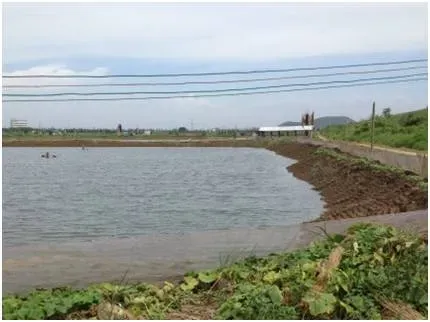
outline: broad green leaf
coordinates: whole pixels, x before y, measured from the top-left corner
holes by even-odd
[[[30,319],[43,320],[45,317],[45,315],[43,311],[40,307],[31,307],[27,312],[27,318],[25,319]]]
[[[161,289],[160,289],[156,291],[156,295],[159,299],[163,299],[165,294],[163,290]]]
[[[53,316],[56,313],[56,309],[55,304],[49,303],[47,303],[44,308],[45,308],[46,316],[49,317]]]
[[[337,275],[336,278],[336,282],[337,286],[341,287],[345,292],[349,292],[349,290],[346,279],[348,278],[344,276],[346,275]]]
[[[365,306],[365,302],[362,296],[352,296],[351,299],[351,303],[357,310],[362,311],[366,309]]]
[[[420,298],[419,303],[419,304],[424,305],[424,304],[428,304],[428,294],[426,293]]]
[[[185,276],[184,279],[185,283],[182,283],[180,287],[181,287],[182,290],[187,291],[192,291],[199,283],[199,282],[196,278],[189,276]]]
[[[271,299],[272,303],[276,304],[280,304],[282,301],[283,297],[281,292],[279,288],[275,285],[273,285],[268,291],[268,293]]]
[[[175,285],[171,283],[166,281],[164,283],[163,290],[166,292],[168,292],[174,289]]]
[[[61,314],[66,314],[68,311],[70,307],[69,307],[65,305],[61,305],[57,307],[58,312],[63,313]]]
[[[249,277],[250,273],[247,271],[240,271],[239,273],[239,277],[242,279],[247,279]]]
[[[346,303],[345,303],[341,301],[339,301],[339,304],[344,308],[348,315],[349,314],[350,314],[354,312],[354,311],[353,307],[352,307]]]
[[[276,281],[280,279],[281,275],[282,274],[272,271],[271,271],[264,275],[263,280],[264,281],[270,284],[272,284],[276,282]]]
[[[204,283],[210,284],[217,280],[219,276],[218,275],[217,273],[213,272],[200,272],[198,275],[198,279]]]
[[[317,262],[307,262],[302,265],[302,270],[309,273],[315,271],[315,270],[317,266]]]
[[[329,314],[333,312],[335,308],[335,304],[337,303],[337,299],[333,294],[329,293],[310,292],[304,297],[303,301],[307,303],[309,307],[309,310],[312,316],[318,316],[324,314]]]

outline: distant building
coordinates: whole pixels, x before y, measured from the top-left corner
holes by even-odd
[[[260,127],[257,131],[257,135],[260,136],[264,136],[267,134],[271,136],[275,133],[279,135],[280,137],[282,132],[285,135],[307,135],[314,130],[314,126],[312,125],[299,125],[297,126],[280,126],[264,127]]]
[[[151,133],[151,130],[145,130],[144,133],[144,135],[151,135],[152,131]]]
[[[27,120],[25,120],[11,119],[10,123],[10,127],[13,128],[29,128]]]

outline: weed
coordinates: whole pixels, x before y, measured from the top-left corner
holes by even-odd
[[[161,287],[147,284],[123,285],[104,284],[91,286],[84,290],[73,290],[68,288],[35,291],[24,297],[9,296],[3,297],[3,319],[60,319],[87,315],[78,313],[96,306],[91,317],[125,319],[162,319],[172,317],[188,318],[249,319],[375,319],[399,317],[411,319],[428,318],[428,261],[427,244],[417,235],[396,229],[390,226],[371,224],[358,224],[351,227],[345,236],[330,235],[324,240],[313,243],[305,249],[261,257],[252,256],[213,270],[188,273],[178,286],[167,282]]]
[[[428,191],[428,186],[427,179],[412,173],[406,171],[400,168],[384,164],[362,157],[356,157],[345,154],[337,151],[333,149],[325,148],[318,148],[314,153],[319,155],[323,155],[331,157],[338,161],[342,161],[349,162],[350,164],[359,166],[364,169],[368,169],[375,172],[389,172],[397,175],[403,178],[412,183],[416,184],[420,189],[424,191]]]
[[[428,147],[428,114],[427,109],[423,109],[407,113],[394,115],[386,115],[376,116],[375,122],[374,143],[397,148],[408,148],[423,151],[427,151]],[[330,126],[322,130],[322,134],[328,138],[338,140],[361,142],[370,142],[371,138],[371,129],[369,119],[351,124]]]

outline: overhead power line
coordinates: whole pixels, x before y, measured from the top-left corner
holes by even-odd
[[[8,99],[2,101],[4,102],[30,102],[34,103],[39,102],[70,102],[77,101],[81,102],[86,101],[133,101],[154,100],[165,99],[188,98],[216,97],[237,96],[283,93],[292,92],[307,91],[354,87],[368,86],[382,84],[405,83],[421,81],[426,81],[428,77],[421,77],[419,78],[404,79],[387,81],[368,82],[352,84],[338,85],[315,87],[307,87],[292,89],[287,89],[264,91],[243,92],[235,93],[213,94],[184,95],[164,96],[131,97],[121,97],[99,98],[75,98],[53,99]]]
[[[129,74],[107,75],[48,75],[44,74],[34,75],[3,75],[2,78],[76,78],[140,78],[163,77],[184,77],[191,76],[198,77],[205,76],[228,75],[253,74],[272,73],[276,73],[300,71],[324,70],[331,69],[352,68],[370,66],[378,66],[395,65],[412,63],[427,62],[427,59],[415,59],[411,60],[396,61],[373,63],[367,63],[343,65],[322,66],[316,67],[306,67],[283,69],[264,69],[258,70],[238,71],[216,72],[190,73],[181,73],[159,74]]]
[[[427,76],[427,73],[414,73],[416,74],[411,74],[396,76],[390,76],[370,78],[365,78],[349,80],[336,80],[323,82],[303,83],[287,84],[264,86],[260,86],[240,88],[215,89],[195,90],[164,91],[156,91],[112,92],[76,92],[33,94],[14,93],[10,94],[3,94],[4,97],[47,97],[70,96],[90,96],[105,95],[109,96],[122,95],[160,95],[183,94],[215,93],[230,92],[235,92],[270,89],[281,88],[304,86],[324,85],[333,84],[347,84],[368,81],[390,80],[408,78],[419,76]]]
[[[351,71],[331,73],[288,76],[276,77],[256,78],[248,79],[226,80],[202,81],[165,82],[149,82],[127,83],[108,83],[86,84],[50,84],[16,85],[3,85],[3,88],[62,88],[73,87],[77,88],[98,87],[124,87],[147,86],[166,86],[189,85],[206,85],[213,84],[236,83],[243,83],[267,81],[272,81],[292,79],[303,79],[310,78],[327,77],[345,75],[354,75],[369,74],[384,73],[422,69],[427,69],[427,66],[414,66],[410,67],[406,67],[398,68],[357,71]]]

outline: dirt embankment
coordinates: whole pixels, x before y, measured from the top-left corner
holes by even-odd
[[[11,139],[3,140],[2,145],[4,147],[79,147],[83,146],[88,147],[262,147],[264,143],[262,141],[251,139],[162,139],[158,140],[140,139],[127,140],[123,139],[113,140],[115,139]]]
[[[272,146],[271,150],[283,156],[299,161],[287,168],[294,176],[311,184],[320,192],[326,204],[326,208],[320,218],[322,220],[362,217],[427,209],[428,205],[428,195],[414,183],[396,173],[387,171],[374,171],[368,167],[345,160],[339,160],[329,155],[315,154],[317,147],[311,145],[291,143],[291,144]]]

